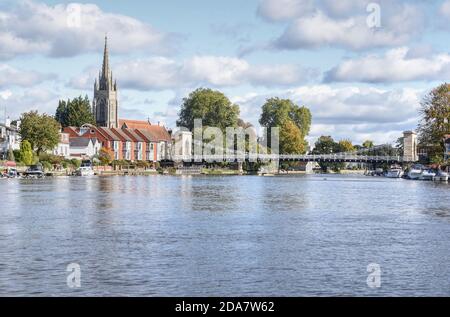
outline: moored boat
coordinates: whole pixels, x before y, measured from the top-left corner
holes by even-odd
[[[419,179],[422,180],[433,180],[435,178],[436,174],[436,172],[434,170],[430,169],[425,169],[427,170],[423,170],[421,175]]]
[[[447,172],[440,170],[438,170],[435,177],[434,178],[435,181],[440,181],[447,182],[449,178],[449,174]]]
[[[404,173],[402,168],[399,166],[391,166],[391,168],[386,172],[385,176],[388,178],[400,178],[402,177]]]
[[[93,168],[89,166],[83,166],[79,168],[78,168],[75,173],[76,176],[94,176],[95,174]]]
[[[45,175],[41,165],[33,165],[24,172],[24,176],[30,178],[43,178],[44,176]]]
[[[414,164],[416,165],[411,166],[407,174],[407,177],[408,179],[417,180],[421,178],[424,168],[423,166],[419,164]]]

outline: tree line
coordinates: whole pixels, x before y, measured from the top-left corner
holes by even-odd
[[[88,96],[80,96],[71,100],[60,100],[54,116],[40,114],[36,111],[32,111],[22,114],[19,132],[23,141],[21,148],[23,155],[16,153],[17,157],[21,155],[28,164],[28,153],[30,146],[32,152],[36,152],[37,156],[44,152],[52,151],[59,142],[59,133],[62,128],[69,126],[80,126],[87,123],[96,125]],[[267,99],[261,107],[259,121],[262,126],[270,128],[275,127],[280,128],[280,154],[305,154],[308,150],[308,144],[306,140],[311,128],[312,116],[310,111],[306,106],[297,104],[291,100],[275,97]],[[239,127],[246,128],[252,125],[240,117],[240,107],[230,101],[228,97],[220,91],[207,88],[200,88],[191,92],[182,102],[176,123],[178,127],[185,127],[192,131],[194,127],[194,119],[202,118],[204,127],[218,127],[224,131],[226,127]],[[421,119],[417,129],[419,137],[420,146],[426,147],[430,158],[432,162],[443,162],[444,140],[445,135],[450,134],[450,84],[445,83],[430,91],[422,100],[420,113]],[[374,147],[373,141],[368,140],[360,146],[353,146],[350,140],[335,141],[329,136],[324,135],[318,139],[314,146],[313,153],[320,154],[329,154],[343,152],[349,152],[363,148],[370,149]],[[377,149],[385,153],[399,153],[402,147],[402,141],[400,137],[395,147]]]

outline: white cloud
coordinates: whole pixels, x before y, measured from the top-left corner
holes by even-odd
[[[98,6],[91,4],[59,4],[52,6],[30,0],[25,0],[10,6],[4,12],[0,12],[0,58],[6,59],[25,54],[43,54],[56,57],[74,56],[86,52],[97,52],[102,48],[104,35],[108,32],[111,36],[110,44],[113,51],[119,53],[132,52],[137,50],[160,53],[167,53],[173,50],[173,35],[162,32],[149,25],[138,20],[124,15],[110,13],[102,11]]]
[[[362,50],[374,48],[403,45],[422,32],[424,23],[423,11],[418,2],[380,0],[375,2],[380,5],[381,28],[372,28],[367,25],[367,17],[372,13],[367,11],[367,5],[374,1],[364,0],[319,0],[315,1],[301,0],[285,0],[281,1],[275,0],[262,0],[258,8],[258,14],[268,21],[286,21],[290,22],[281,36],[272,43],[272,47],[280,49],[307,49],[323,47],[336,47],[355,50]]]
[[[0,87],[4,87],[17,86],[26,87],[41,83],[46,80],[53,79],[57,76],[56,75],[50,74],[43,74],[33,71],[28,71],[17,69],[5,64],[0,64]]]
[[[384,56],[370,55],[356,59],[345,61],[325,74],[325,82],[339,81],[344,82],[369,82],[373,83],[407,81],[422,80],[420,81],[443,80],[448,79],[450,75],[450,55],[446,53],[432,55],[428,57],[415,56],[415,54],[409,54],[410,50],[405,47],[403,47],[387,51]]]
[[[377,47],[382,47],[398,45],[405,43],[411,38],[409,32],[395,32],[382,29],[376,30],[369,28],[366,23],[366,17],[359,17],[336,20],[329,17],[320,12],[313,16],[298,19],[291,23],[282,36],[277,39],[274,44],[276,47],[285,49],[316,48],[323,46],[332,46],[360,50]]]
[[[119,87],[140,90],[157,90],[191,88],[203,85],[218,87],[229,87],[247,84],[268,87],[293,85],[305,82],[317,74],[312,70],[303,68],[296,64],[254,65],[243,59],[231,57],[217,56],[195,56],[180,62],[164,57],[157,57],[126,61],[113,65],[114,73],[118,79]],[[96,70],[92,68],[70,81],[69,85],[78,88],[91,88],[96,75]]]

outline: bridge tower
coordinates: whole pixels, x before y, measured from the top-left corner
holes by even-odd
[[[417,146],[417,135],[415,132],[411,131],[406,131],[402,134],[404,134],[404,146],[403,155],[404,159],[415,162],[418,161]]]

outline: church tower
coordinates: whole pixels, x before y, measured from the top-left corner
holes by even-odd
[[[105,42],[103,62],[102,70],[99,74],[99,78],[95,80],[94,88],[93,111],[97,126],[111,128],[119,128],[118,109],[117,82],[113,80],[112,72],[109,65],[109,55],[107,37],[105,37]]]

